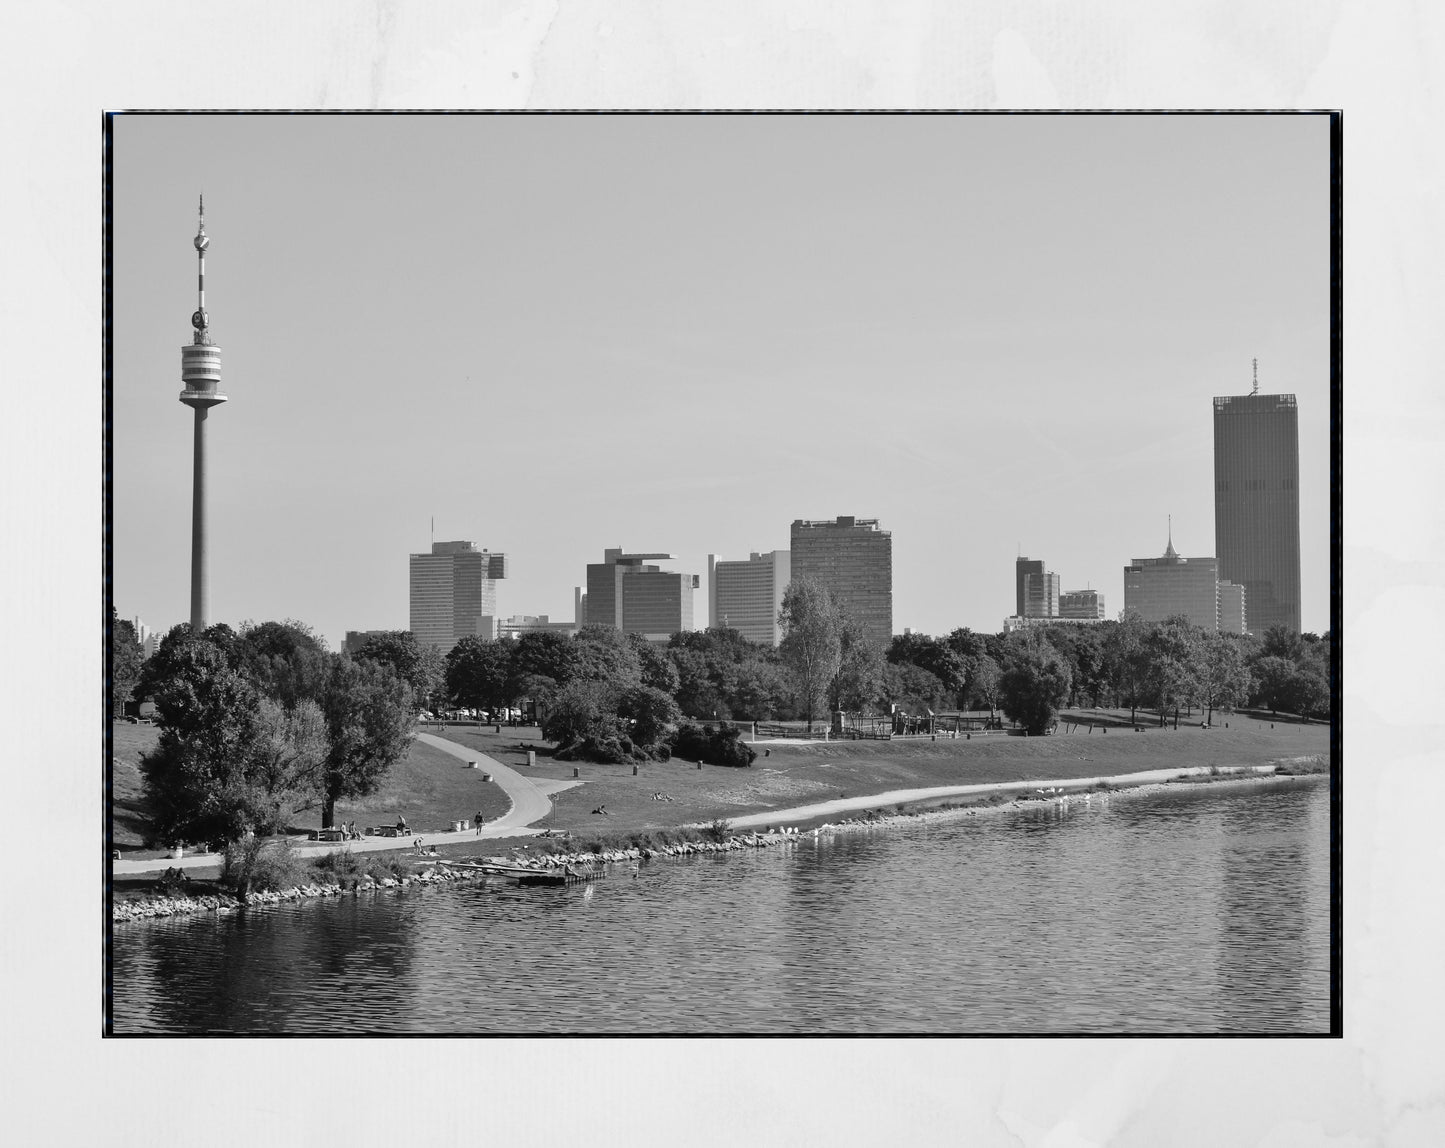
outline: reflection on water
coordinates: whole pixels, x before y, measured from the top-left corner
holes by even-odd
[[[1094,798],[1086,808],[1047,807],[718,857],[646,863],[584,887],[522,889],[505,883],[413,889],[261,909],[225,917],[133,923],[114,931],[115,1031],[404,1032],[1328,1032],[1329,790],[1322,778],[1246,787],[1198,786],[1153,797]]]

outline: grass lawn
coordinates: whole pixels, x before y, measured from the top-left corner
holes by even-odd
[[[479,810],[491,821],[510,809],[510,801],[495,783],[482,783],[479,772],[467,770],[460,760],[424,743],[413,742],[406,757],[392,769],[377,794],[360,802],[337,803],[337,820],[356,820],[359,829],[369,824],[394,822],[400,812],[413,828],[433,832],[449,825],[450,820],[471,819]],[[144,849],[147,824],[144,812],[140,757],[158,741],[159,731],[155,725],[118,723],[112,726],[112,846],[128,858],[163,856],[159,851]],[[299,814],[291,828],[303,832],[320,826],[320,807]]]
[[[1229,730],[1218,720],[1214,729],[1187,728],[1182,717],[1178,731],[1147,726],[1142,734],[1127,726],[1128,711],[1099,711],[1092,716],[1119,722],[1108,731],[1063,733],[1041,738],[1014,737],[1001,732],[974,735],[971,740],[834,742],[771,746],[758,742],[759,757],[748,770],[680,761],[641,764],[635,777],[630,765],[555,762],[536,727],[492,732],[490,727],[446,727],[440,735],[476,749],[531,777],[570,780],[576,767],[584,785],[553,795],[555,827],[579,833],[652,829],[795,806],[845,796],[857,797],[897,789],[1027,780],[1047,781],[1088,776],[1109,776],[1164,768],[1265,763],[1276,759],[1328,752],[1328,726],[1251,718],[1231,715]],[[537,750],[537,766],[526,766],[526,749]],[[1066,722],[1081,717],[1086,726],[1091,713],[1066,714]],[[601,805],[610,812],[606,818],[590,812]],[[654,800],[655,792],[672,800]]]

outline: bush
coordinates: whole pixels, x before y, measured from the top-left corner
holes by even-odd
[[[700,726],[690,722],[682,722],[673,737],[672,753],[705,763],[731,767],[748,767],[756,759],[757,753],[751,746],[741,740],[740,728],[725,723],[717,729],[711,725]]]
[[[235,889],[237,895],[243,897],[248,893],[292,889],[305,881],[306,867],[292,851],[288,841],[269,842],[264,838],[252,836],[226,846],[220,880]]]
[[[704,828],[704,832],[709,840],[719,844],[725,842],[731,834],[731,824],[726,818],[716,818]]]

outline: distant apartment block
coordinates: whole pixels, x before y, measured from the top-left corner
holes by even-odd
[[[653,641],[666,641],[672,634],[693,629],[693,593],[700,581],[697,575],[665,571],[652,562],[673,559],[673,555],[662,553],[628,554],[618,548],[604,550],[604,562],[587,565],[587,586],[584,605],[586,623],[615,626],[627,633],[637,633]]]
[[[1106,618],[1105,602],[1104,595],[1100,592],[1086,589],[1063,592],[1059,597],[1059,617],[1074,620],[1097,620]]]
[[[479,549],[470,540],[433,543],[429,554],[413,553],[410,557],[410,629],[420,645],[436,645],[444,655],[464,636],[483,634],[483,619],[496,617],[496,582],[507,576],[507,555]]]
[[[343,648],[346,653],[354,655],[360,651],[371,638],[385,635],[391,632],[384,630],[371,630],[369,631],[346,631],[343,643]]]
[[[1213,398],[1215,505],[1215,545],[1221,577],[1244,587],[1251,627],[1257,634],[1279,624],[1298,634],[1301,628],[1300,585],[1298,418],[1294,394],[1253,394]]]
[[[543,632],[554,632],[569,636],[575,635],[580,627],[576,622],[552,621],[548,615],[535,616],[525,615],[518,615],[503,619],[486,619],[498,639],[515,639],[526,633]]]
[[[1171,539],[1163,556],[1158,558],[1133,559],[1124,569],[1125,609],[1134,611],[1146,622],[1162,621],[1176,615],[1185,615],[1193,624],[1212,632],[1219,629],[1220,605],[1218,563],[1214,557],[1181,558],[1174,550]]]
[[[1044,626],[1085,626],[1097,624],[1106,620],[1100,617],[1025,617],[1011,616],[1003,619],[1002,632],[1006,634],[1016,631]]]
[[[891,533],[880,529],[878,520],[841,516],[834,520],[794,520],[790,534],[791,575],[793,580],[813,579],[829,590],[879,649],[886,649],[892,639],[892,562]]]
[[[712,627],[729,627],[739,630],[749,641],[776,646],[782,637],[777,619],[791,571],[790,551],[782,550],[765,553],[752,552],[748,560],[723,560],[711,553],[708,558],[708,625]]]

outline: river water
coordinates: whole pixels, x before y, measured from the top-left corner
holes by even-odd
[[[114,1032],[547,1033],[1327,1033],[1329,1028],[1329,787],[1314,778],[1246,785],[1181,786],[1159,794],[1094,797],[1087,807],[1034,809],[923,823],[728,855],[613,866],[611,877],[581,887],[524,889],[508,883],[411,888],[210,916],[116,925],[113,947]]]

